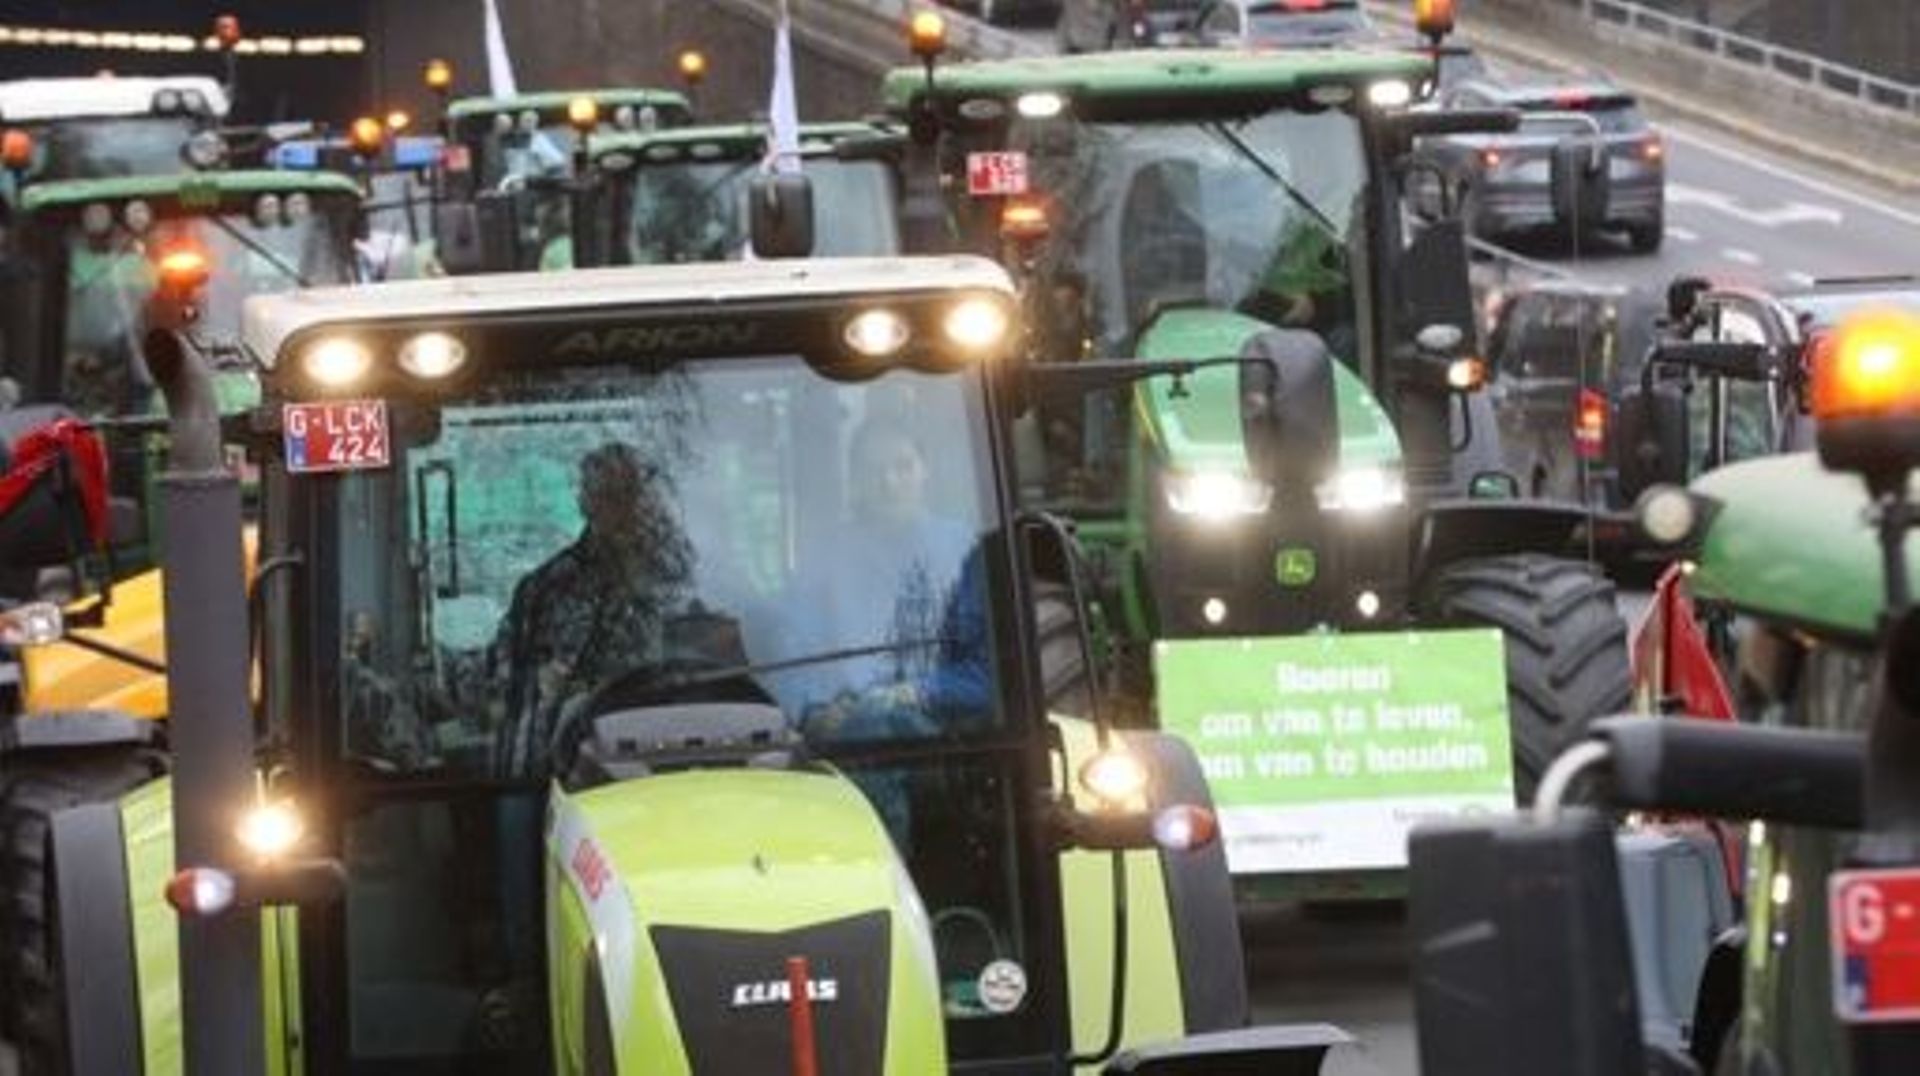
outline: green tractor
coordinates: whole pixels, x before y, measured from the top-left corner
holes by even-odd
[[[1417,53],[1323,49],[1297,53],[1174,50],[899,68],[884,82],[888,109],[914,132],[904,230],[909,250],[965,249],[998,257],[1020,281],[1035,361],[1069,367],[1084,356],[1272,356],[1281,366],[1286,449],[1250,471],[1239,452],[1237,384],[1219,371],[1041,411],[1023,473],[1023,503],[1069,515],[1092,550],[1105,624],[1129,683],[1148,693],[1150,649],[1158,640],[1486,625],[1504,632],[1516,788],[1524,799],[1547,762],[1594,717],[1618,709],[1630,692],[1625,631],[1610,585],[1586,563],[1564,556],[1587,517],[1578,509],[1521,500],[1502,460],[1475,340],[1463,235],[1458,220],[1441,220],[1410,236],[1401,204],[1417,136],[1511,125],[1512,113],[1409,110],[1433,63]]]
[[[1642,500],[1648,532],[1662,535],[1688,558],[1694,599],[1737,614],[1742,628],[1723,693],[1737,701],[1737,721],[1674,716],[1607,720],[1555,762],[1532,817],[1453,824],[1415,833],[1411,906],[1422,1062],[1427,1071],[1697,1072],[1723,1076],[1813,1072],[1857,1076],[1911,1072],[1920,1061],[1912,960],[1920,939],[1911,910],[1920,879],[1914,798],[1920,759],[1913,728],[1920,706],[1920,635],[1909,588],[1920,558],[1911,546],[1913,471],[1920,461],[1920,324],[1909,314],[1879,311],[1842,325],[1809,375],[1818,451],[1741,460]],[[1697,984],[1685,1055],[1664,1055],[1642,1039],[1645,1014],[1631,1003],[1650,954],[1631,936],[1610,815],[1561,807],[1583,792],[1611,810],[1724,819],[1742,826],[1747,894],[1740,923],[1718,939]],[[1686,415],[1676,408],[1667,423],[1684,459]],[[1511,977],[1512,960],[1537,970],[1523,981]],[[1574,989],[1539,992],[1539,981],[1573,982]],[[1672,945],[1679,918],[1656,927]]]
[[[1006,406],[1053,375],[1016,361],[1017,311],[1008,277],[985,260],[941,257],[609,269],[567,281],[530,274],[310,292],[251,304],[243,347],[262,371],[264,402],[246,428],[265,479],[257,610],[260,726],[248,718],[238,488],[225,468],[204,363],[187,341],[160,335],[148,353],[175,416],[166,486],[169,597],[173,685],[199,720],[178,729],[176,777],[53,820],[60,979],[77,1003],[66,1040],[74,1072],[407,1071],[617,1073],[1312,1072],[1346,1037],[1328,1026],[1249,1029],[1237,923],[1195,758],[1176,738],[1113,729],[1088,671],[1077,563],[1065,527],[1012,505]],[[1191,363],[1089,365],[1111,379],[1192,373]]]
[[[565,268],[569,263],[573,203],[587,193],[580,180],[590,142],[598,135],[671,129],[691,124],[694,115],[684,94],[640,87],[530,93],[498,98],[466,98],[453,101],[445,109],[446,147],[442,196],[446,203],[434,228],[441,263],[452,273]]]
[[[161,425],[159,395],[141,355],[141,341],[171,293],[189,287],[200,293],[192,335],[219,362],[216,380],[223,410],[241,412],[258,400],[256,372],[239,348],[241,305],[250,295],[353,280],[353,239],[361,195],[346,177],[264,171],[36,182],[25,190],[0,255],[0,525],[0,611],[34,628],[0,637],[0,879],[6,880],[0,920],[0,1036],[20,1049],[29,1071],[41,1071],[55,1029],[53,985],[45,976],[51,944],[44,872],[51,816],[74,805],[111,801],[165,769],[171,726],[164,667],[162,582],[153,562],[162,527],[147,509]]]
[[[0,83],[0,143],[4,143],[4,159],[0,161],[0,213],[18,202],[26,186],[36,182],[153,174],[172,174],[220,165],[226,149],[217,129],[228,110],[228,92],[212,78],[200,76],[24,79]]]
[[[595,136],[590,145],[594,191],[593,232],[575,235],[566,264],[659,264],[737,260],[749,253],[752,217],[749,193],[768,155],[769,131],[761,125],[726,125]],[[814,248],[806,253],[822,257],[885,256],[901,251],[896,211],[899,183],[894,160],[904,136],[888,125],[858,122],[820,122],[801,125],[798,135],[800,171],[809,181]],[[594,253],[576,260],[574,253],[582,248]]]

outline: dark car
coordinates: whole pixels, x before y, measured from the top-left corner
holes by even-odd
[[[1537,282],[1504,296],[1489,332],[1486,351],[1492,369],[1487,388],[1496,415],[1506,467],[1526,496],[1606,507],[1621,507],[1613,406],[1622,390],[1639,379],[1643,360],[1658,337],[1662,298],[1642,289],[1564,279]]]
[[[1071,53],[1130,48],[1197,44],[1200,40],[1197,29],[1204,11],[1214,5],[1209,0],[1060,0],[1060,12],[1056,25],[1057,44],[1060,52]]]
[[[948,6],[971,12],[987,23],[995,25],[1007,25],[1030,22],[1040,22],[1058,13],[1061,8],[1061,0],[942,0]]]
[[[1458,182],[1467,220],[1476,235],[1490,239],[1521,231],[1551,229],[1577,237],[1588,230],[1623,229],[1635,251],[1654,252],[1664,238],[1665,144],[1630,94],[1605,79],[1513,82],[1478,76],[1442,89],[1440,108],[1518,108],[1523,114],[1521,127],[1512,133],[1447,136],[1423,141],[1422,150]],[[1572,199],[1555,190],[1555,169],[1572,178],[1563,188],[1576,193]]]
[[[1384,37],[1357,0],[1216,0],[1203,6],[1197,17],[1198,33],[1204,44],[1260,48],[1300,48],[1346,46],[1382,42]]]

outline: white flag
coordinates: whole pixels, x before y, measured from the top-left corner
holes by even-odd
[[[484,31],[488,66],[489,92],[492,97],[504,97],[516,95],[517,89],[495,0],[485,0],[485,14]]]
[[[796,91],[794,87],[789,14],[787,0],[781,0],[775,38],[774,75],[769,107],[769,153],[765,166],[770,172],[799,172],[801,168],[799,126]]]

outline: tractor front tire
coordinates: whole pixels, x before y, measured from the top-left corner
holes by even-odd
[[[1466,560],[1441,569],[1426,589],[1422,604],[1425,621],[1450,626],[1484,625],[1499,628],[1505,637],[1508,700],[1516,792],[1521,803],[1530,803],[1541,774],[1559,753],[1577,741],[1594,719],[1624,711],[1631,697],[1631,676],[1626,625],[1615,603],[1614,587],[1592,565],[1535,553]]]
[[[0,1034],[19,1050],[22,1073],[53,1075],[69,1071],[66,1013],[61,1012],[61,987],[54,899],[55,864],[50,863],[52,817],[68,808],[115,800],[164,772],[161,756],[150,748],[129,746],[0,758],[0,875],[0,992]]]

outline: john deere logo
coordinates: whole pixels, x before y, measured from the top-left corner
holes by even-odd
[[[1278,583],[1286,587],[1303,587],[1311,584],[1317,576],[1317,559],[1313,549],[1301,547],[1291,547],[1278,550],[1275,561],[1275,576]]]

